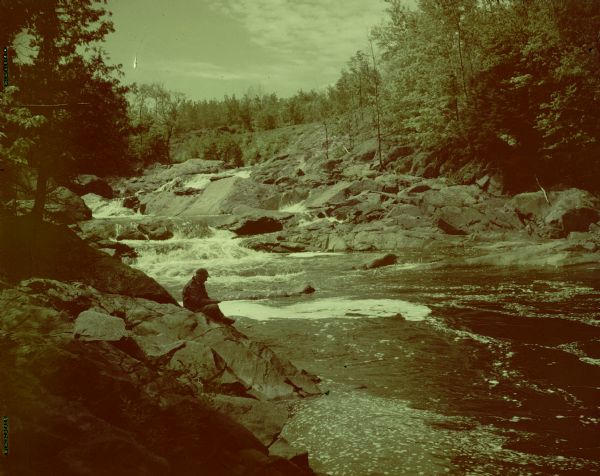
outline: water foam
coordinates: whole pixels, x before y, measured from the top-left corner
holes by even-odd
[[[184,188],[189,188],[202,190],[211,182],[211,178],[215,176],[215,174],[197,174],[192,176],[183,183]]]
[[[294,203],[287,204],[279,208],[279,211],[283,212],[292,213],[305,213],[309,210],[308,209],[305,204],[305,200],[302,200],[302,201]]]
[[[130,209],[123,206],[123,198],[110,199],[106,199],[98,195],[90,193],[81,197],[92,213],[93,218],[127,217],[141,216],[140,214]]]
[[[379,318],[401,316],[410,321],[422,321],[431,313],[431,309],[426,306],[405,301],[390,299],[353,299],[345,297],[319,299],[280,306],[269,305],[262,302],[239,300],[241,301],[225,301],[220,304],[221,309],[226,315],[247,317],[256,320],[283,319],[318,319],[341,318]]]
[[[143,241],[125,240],[124,242],[135,248],[139,257],[131,264],[164,284],[177,284],[181,286],[187,282],[196,270],[202,267],[208,269],[211,274],[215,271],[234,268],[239,269],[249,265],[263,263],[269,259],[268,253],[255,251],[241,246],[238,241],[233,239],[234,233],[224,230],[218,230],[210,228],[210,236],[199,238],[186,238],[179,234],[168,240],[159,241],[149,240]]]

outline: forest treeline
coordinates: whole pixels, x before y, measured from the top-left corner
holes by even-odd
[[[239,98],[233,95],[217,100],[193,101],[158,84],[123,85],[120,67],[109,65],[101,45],[114,28],[104,0],[45,0],[16,0],[2,3],[0,42],[8,47],[10,58],[9,85],[0,94],[0,164],[1,198],[8,199],[23,170],[38,174],[36,201],[41,201],[50,177],[59,182],[81,172],[102,175],[130,174],[154,162],[172,162],[173,141],[186,136],[196,141],[190,155],[223,161],[237,167],[250,159],[239,136],[286,126],[318,122],[344,136],[350,150],[367,125],[381,150],[391,142],[410,150],[428,152],[449,170],[474,160],[504,174],[508,188],[527,189],[537,185],[570,185],[600,189],[600,3],[596,0],[419,0],[417,9],[404,6],[401,0],[387,0],[387,17],[371,34],[367,48],[351,56],[335,84],[318,91],[300,91],[287,99],[253,88]],[[16,43],[22,42],[26,31],[28,58],[17,58]],[[388,164],[378,154],[379,166]]]

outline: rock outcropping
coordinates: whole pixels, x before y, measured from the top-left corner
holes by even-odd
[[[5,459],[4,466],[9,474],[38,475],[51,470],[60,475],[104,474],[191,475],[312,475],[308,467],[270,454],[267,446],[275,442],[285,419],[269,401],[319,393],[315,378],[299,370],[264,346],[253,342],[234,329],[214,322],[202,314],[189,311],[172,304],[161,304],[149,300],[99,292],[90,286],[45,279],[29,279],[14,287],[5,287],[0,293],[0,357],[3,363],[0,369],[0,407],[10,418],[10,457]]]

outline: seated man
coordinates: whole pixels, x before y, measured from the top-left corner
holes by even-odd
[[[218,306],[219,301],[209,298],[204,284],[209,276],[207,269],[200,268],[186,285],[183,290],[183,304],[185,308],[195,312],[201,312],[214,320],[227,324],[233,323],[234,321],[224,316]]]

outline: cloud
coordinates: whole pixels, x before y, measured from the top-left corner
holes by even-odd
[[[314,70],[330,69],[330,64],[337,72],[355,51],[366,46],[368,34],[371,28],[382,20],[385,7],[383,0],[223,0],[211,4],[211,8],[242,23],[255,45],[269,52],[280,61],[290,66],[303,67]]]
[[[263,75],[255,71],[232,70],[213,63],[197,61],[175,60],[166,60],[158,63],[152,62],[147,62],[145,66],[152,70],[178,76],[199,78],[212,80],[235,81],[253,81],[262,79]]]

